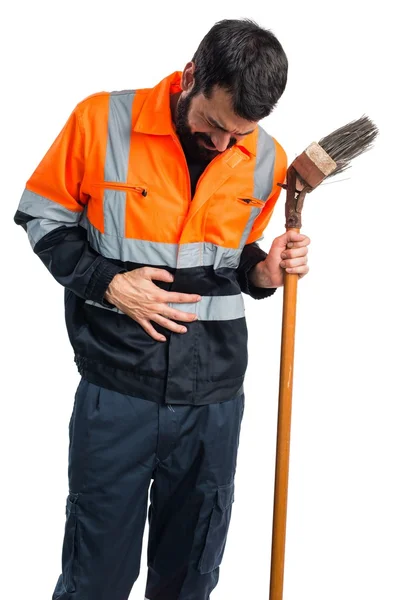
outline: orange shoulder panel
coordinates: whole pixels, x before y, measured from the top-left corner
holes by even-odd
[[[27,182],[26,187],[31,191],[59,204],[72,211],[81,211],[88,200],[88,195],[85,191],[83,182],[89,168],[101,171],[104,164],[105,148],[107,140],[107,127],[108,93],[98,93],[87,97],[76,106],[59,134]]]

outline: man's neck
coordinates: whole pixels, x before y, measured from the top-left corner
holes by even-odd
[[[179,98],[181,94],[181,92],[177,92],[179,93],[171,94],[170,97],[170,104],[171,116],[173,124],[176,125],[177,107]]]

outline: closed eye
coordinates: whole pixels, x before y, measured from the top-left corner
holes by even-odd
[[[213,128],[224,132],[225,133],[229,133],[231,136],[236,138],[241,137],[248,135],[254,131],[255,130],[251,130],[247,132],[242,133],[236,132],[230,132],[215,121],[213,119],[209,119],[205,118],[206,123],[209,125]]]

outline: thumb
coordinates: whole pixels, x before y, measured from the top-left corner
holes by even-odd
[[[173,275],[166,270],[162,269],[148,267],[146,270],[146,274],[145,274],[147,279],[160,281],[167,282],[171,283],[174,279]]]

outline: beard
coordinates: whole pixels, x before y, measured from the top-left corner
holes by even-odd
[[[183,149],[186,156],[198,162],[208,163],[221,153],[218,149],[212,150],[201,145],[201,141],[205,142],[209,147],[215,147],[209,135],[200,132],[192,133],[188,121],[188,114],[194,94],[190,93],[185,97],[180,97],[177,104],[176,115],[176,131],[181,143]],[[236,142],[236,138],[231,138],[227,148],[232,147]]]

